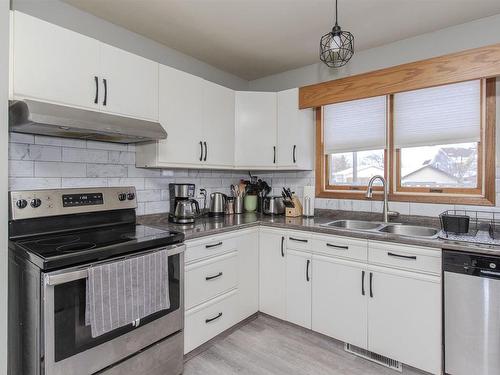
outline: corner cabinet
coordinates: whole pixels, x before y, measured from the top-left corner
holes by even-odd
[[[310,109],[299,110],[298,88],[277,92],[277,169],[313,170],[314,166],[314,111]]]
[[[63,105],[117,114],[130,117],[156,121],[158,117],[158,63],[146,59],[100,42],[96,40],[14,10],[13,15],[13,30],[11,52],[13,56],[11,99],[33,99]]]
[[[283,170],[312,170],[314,161],[314,114],[312,109],[298,110],[298,88],[277,92],[236,92],[235,151],[235,167],[240,168],[270,170],[278,169]]]

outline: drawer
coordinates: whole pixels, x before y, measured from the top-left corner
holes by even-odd
[[[307,233],[299,232],[288,232],[286,236],[286,245],[287,249],[291,249],[305,251],[311,251],[311,235]]]
[[[373,241],[369,241],[368,244],[369,249],[368,254],[368,259],[370,264],[395,267],[396,268],[416,271],[435,274],[441,274],[441,250],[407,245]]]
[[[187,311],[185,315],[185,353],[187,353],[236,324],[238,319],[238,291],[234,290],[209,302]]]
[[[215,256],[232,251],[237,250],[237,239],[234,235],[230,236],[223,236],[207,237],[200,240],[188,241],[186,243],[185,262],[187,263]]]
[[[318,253],[326,255],[361,261],[366,262],[368,259],[368,241],[366,240],[355,239],[346,237],[332,236],[314,236],[312,247],[314,253]]]
[[[183,368],[183,342],[184,338],[181,331],[145,349],[109,368],[101,372],[97,373],[101,375],[121,375],[125,374],[144,375],[177,375],[182,374]]]
[[[191,308],[229,290],[237,287],[237,271],[238,267],[237,256],[237,250],[233,252],[188,265],[185,269],[185,303],[186,309]]]

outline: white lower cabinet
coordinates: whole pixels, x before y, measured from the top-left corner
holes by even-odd
[[[352,344],[367,350],[368,301],[366,297],[368,290],[366,266],[355,262],[318,255],[313,255],[313,262],[314,277],[312,289],[312,329],[326,335]]]
[[[186,258],[186,288],[185,353],[189,352],[240,321],[258,311],[287,321],[436,375],[442,374],[441,298],[441,259],[439,250],[421,247],[355,239],[270,228],[244,230],[187,242]]]
[[[311,329],[311,301],[312,269],[312,254],[293,250],[287,250],[286,263],[286,320],[290,322]]]
[[[441,374],[441,284],[439,276],[426,275],[380,267],[370,267],[369,271],[372,275],[372,287],[373,297],[369,299],[368,312],[368,344],[369,350],[395,359],[407,364],[434,374]]]
[[[258,258],[259,234],[258,229],[250,229],[216,236],[212,236],[186,242],[185,265],[185,290],[184,294],[185,308],[185,333],[184,354],[189,352],[244,319],[258,311]]]
[[[195,308],[186,311],[185,318],[184,341],[184,353],[188,353],[194,349],[237,323],[238,290],[233,290],[206,303]]]
[[[286,319],[286,251],[285,235],[283,231],[268,229],[261,229],[259,243],[259,311],[281,319]]]

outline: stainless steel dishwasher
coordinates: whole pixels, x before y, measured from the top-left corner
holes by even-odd
[[[444,283],[444,327],[445,373],[452,375],[500,375],[500,250],[498,256],[485,255],[444,250],[443,255]]]

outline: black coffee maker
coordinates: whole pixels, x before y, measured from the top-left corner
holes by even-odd
[[[195,193],[195,184],[179,184],[173,183],[169,184],[170,204],[169,221],[176,223],[185,224],[195,223],[195,218],[200,214],[200,212],[198,200],[194,199]]]

